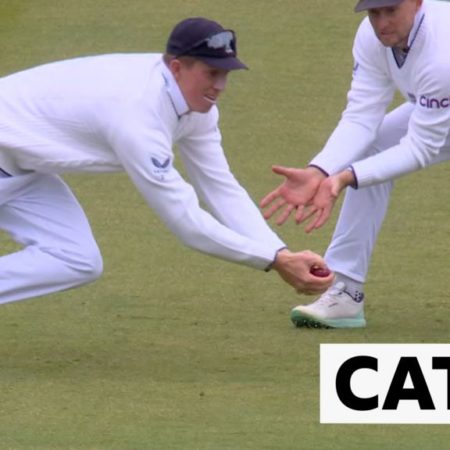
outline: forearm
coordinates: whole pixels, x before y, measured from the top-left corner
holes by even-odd
[[[180,217],[176,222],[168,223],[167,226],[185,245],[196,250],[224,260],[248,266],[256,269],[263,270],[267,268],[273,261],[277,252],[281,247],[265,243],[264,241],[258,241],[239,234],[219,223],[205,211],[194,213],[190,212]]]
[[[211,214],[222,224],[239,234],[260,242],[264,242],[268,245],[278,248],[285,247],[284,243],[268,225],[255,203],[247,191],[239,182],[230,169],[216,131],[213,131],[211,138],[196,141],[184,140],[180,146],[180,155],[191,183],[194,187],[196,193]]]
[[[354,161],[358,160],[366,151],[373,139],[373,134],[363,127],[349,122],[341,122],[331,135],[322,151],[317,154],[311,161],[309,165],[318,167],[325,173],[331,175],[339,172],[343,170],[347,167]]]
[[[406,149],[402,149],[395,146],[381,153],[357,162],[353,164],[353,167],[357,181],[358,188],[374,185],[398,178],[404,175],[411,173],[420,169],[421,165],[415,156]]]

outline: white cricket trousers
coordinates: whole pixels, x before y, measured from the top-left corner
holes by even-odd
[[[331,242],[325,254],[325,261],[332,270],[364,284],[367,275],[374,247],[386,213],[394,182],[390,181],[384,183],[359,189],[347,188],[343,203]],[[406,134],[409,120],[414,105],[410,103],[405,103],[386,115],[378,133],[377,138],[367,156],[381,152],[399,143],[400,139]],[[432,164],[436,164],[450,159],[450,138],[448,138],[445,146],[437,157],[433,160]]]
[[[0,229],[5,230],[23,249],[0,257],[0,304],[31,298],[74,287],[97,279],[102,274],[102,259],[87,219],[80,205],[66,184],[57,175],[28,174],[18,176],[0,177]]]

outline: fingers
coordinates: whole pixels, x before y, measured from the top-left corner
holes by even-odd
[[[286,205],[286,201],[281,198],[280,198],[262,213],[265,219],[269,219],[281,208],[285,205]]]
[[[288,219],[291,213],[295,208],[295,206],[293,205],[287,204],[284,209],[280,214],[276,221],[276,224],[279,225],[283,225]]]
[[[265,208],[267,206],[275,200],[280,197],[280,185],[279,187],[272,191],[263,198],[260,202],[260,206],[261,208]],[[272,166],[272,168],[273,172],[281,175],[285,175],[285,176],[289,173],[291,169],[281,166]]]
[[[324,209],[318,217],[314,224],[313,223],[314,229],[317,229],[324,225],[327,221],[330,216],[331,210],[332,209]]]
[[[260,202],[260,207],[263,208],[264,208],[274,201],[276,199],[279,197],[279,188],[276,189],[272,191],[263,198]]]
[[[313,206],[312,205],[306,208],[303,205],[298,207],[295,216],[295,220],[297,224],[299,224],[305,221],[315,214],[317,210],[317,208]]]
[[[323,226],[326,223],[330,216],[332,208],[325,208],[321,209],[318,209],[316,215],[315,219],[310,222],[305,228],[305,232],[308,233]]]
[[[329,275],[325,276],[315,276],[311,274],[307,279],[305,277],[304,283],[302,287],[296,289],[298,293],[302,293],[307,295],[314,294],[319,294],[324,292],[330,287],[333,282],[335,277],[334,273],[330,271]],[[325,264],[324,269],[327,269]]]
[[[299,286],[295,289],[298,294],[311,295],[315,295],[320,294],[326,291],[331,285],[334,279],[334,274],[331,274],[327,277],[311,277],[315,280],[308,282],[305,281],[303,285]]]
[[[265,196],[260,202],[260,206],[261,208],[265,208],[267,206],[280,196],[280,186]],[[291,169],[280,166],[272,166],[272,168],[273,172],[281,175],[285,175],[290,172],[288,171]]]
[[[304,205],[298,205],[296,208],[296,210],[294,218],[296,223],[298,224],[302,222],[303,218],[304,211],[305,207]]]
[[[292,169],[284,166],[273,165],[272,167],[272,171],[277,174],[280,175],[287,176],[291,173]]]
[[[267,209],[263,211],[263,217],[267,220],[271,218],[280,210],[284,208],[281,212],[276,221],[276,225],[283,225],[287,221],[291,214],[293,210],[297,208],[295,205],[289,204],[282,198],[279,197],[277,193],[274,191],[264,197],[260,204],[262,208],[263,207],[270,205]]]

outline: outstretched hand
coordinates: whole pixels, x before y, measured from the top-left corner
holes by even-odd
[[[304,230],[308,233],[323,226],[328,220],[332,212],[334,206],[340,194],[345,187],[352,185],[355,181],[354,174],[350,171],[344,171],[329,177],[322,181],[316,194],[314,197],[308,210],[303,216],[301,222],[311,219]]]
[[[305,207],[310,203],[316,193],[321,181],[327,176],[319,170],[313,167],[302,169],[291,168],[280,166],[273,166],[272,171],[277,174],[285,177],[285,181],[275,189],[265,196],[260,203],[261,208],[267,208],[263,214],[266,219],[270,218],[279,211],[281,211],[276,221],[278,225],[284,224],[295,209],[295,219],[298,224],[304,220]]]

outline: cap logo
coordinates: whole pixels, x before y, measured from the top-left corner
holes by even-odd
[[[228,71],[240,69],[247,69],[247,66],[237,58],[236,33],[231,29],[226,29],[216,22],[200,17],[194,17],[186,19],[175,26],[168,40],[166,47],[166,53],[174,58],[189,57],[202,61],[209,66]]]
[[[207,38],[206,41],[208,48],[217,49],[224,48],[226,53],[234,53],[231,45],[234,39],[234,34],[230,31],[224,31]]]

